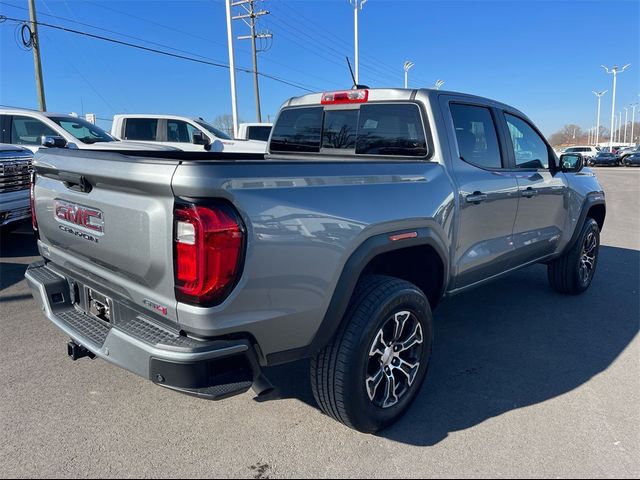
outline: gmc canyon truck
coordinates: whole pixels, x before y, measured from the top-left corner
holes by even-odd
[[[414,401],[427,372],[433,341],[432,310],[442,300],[534,263],[546,263],[551,287],[565,294],[579,294],[589,287],[598,263],[599,234],[605,219],[605,194],[578,154],[558,157],[526,115],[502,103],[469,95],[434,90],[356,89],[294,97],[284,104],[275,123],[266,155],[183,152],[98,152],[51,149],[39,151],[35,159],[34,210],[42,260],[30,266],[25,276],[45,315],[71,338],[67,350],[72,359],[95,355],[170,389],[208,399],[221,399],[254,388],[258,394],[269,387],[262,368],[310,357],[310,377],[315,399],[324,413],[361,432],[374,432],[394,422]]]

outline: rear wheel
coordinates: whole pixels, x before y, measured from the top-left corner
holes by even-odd
[[[432,346],[432,315],[426,296],[413,284],[396,278],[376,275],[365,278],[356,289],[342,326],[334,338],[311,362],[311,380],[314,396],[323,412],[350,427],[366,433],[373,433],[393,423],[407,410],[417,394],[426,374]]]
[[[548,278],[552,288],[560,293],[576,295],[582,293],[587,290],[593,279],[597,265],[600,241],[600,233],[598,225],[594,219],[588,218],[583,226],[580,234],[574,246],[562,256],[554,260],[548,264]]]

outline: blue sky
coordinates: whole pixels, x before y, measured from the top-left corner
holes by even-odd
[[[429,86],[438,78],[446,81],[444,88],[487,96],[519,107],[549,135],[567,123],[576,123],[586,128],[595,125],[596,100],[591,90],[609,90],[602,102],[602,123],[609,125],[612,79],[599,65],[632,64],[619,78],[616,109],[640,100],[640,1],[494,1],[368,0],[360,17],[361,82],[373,87],[402,86],[404,60],[416,62],[410,73],[410,87]],[[187,62],[42,27],[40,31],[48,110],[64,112],[95,112],[103,119],[117,113],[173,113],[210,119],[231,111],[228,70]],[[39,20],[178,53],[185,52],[228,64],[224,0],[176,1],[36,0]],[[272,13],[261,20],[260,27],[275,34],[269,50],[259,54],[259,70],[317,91],[350,88],[351,80],[343,56],[353,57],[353,13],[348,0],[264,0],[259,5]],[[16,44],[16,23],[0,23],[0,104],[37,108],[32,55]],[[283,100],[302,94],[304,90],[261,78],[263,119],[276,114]],[[239,112],[243,121],[254,121],[255,109],[251,74],[238,73]],[[27,19],[27,0],[0,0],[0,15]],[[251,67],[250,42],[236,41],[236,64]],[[235,35],[248,35],[248,29],[240,22],[234,22]],[[76,21],[111,31],[95,30]],[[44,14],[60,16],[71,21],[53,18]],[[139,39],[118,36],[119,32]]]

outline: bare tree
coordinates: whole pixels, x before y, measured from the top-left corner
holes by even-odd
[[[231,114],[224,114],[218,116],[212,121],[212,125],[226,133],[231,137],[234,135],[233,130],[233,118]]]

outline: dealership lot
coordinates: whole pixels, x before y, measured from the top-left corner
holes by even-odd
[[[640,169],[600,168],[595,170],[607,193],[607,212],[598,271],[591,289],[580,297],[566,297],[553,293],[547,283],[545,266],[535,266],[444,303],[436,312],[434,354],[426,384],[410,412],[394,426],[376,436],[361,435],[323,416],[314,404],[304,361],[265,372],[278,388],[278,395],[256,402],[251,392],[216,404],[170,392],[100,360],[71,362],[66,356],[66,337],[49,323],[38,310],[22,277],[27,264],[38,258],[34,240],[27,227],[1,240],[0,336],[0,428],[4,440],[0,453],[0,470],[3,476],[88,476],[311,477],[466,477],[470,476],[553,477],[595,476],[613,478],[640,477],[640,343],[638,336],[640,314]]]

